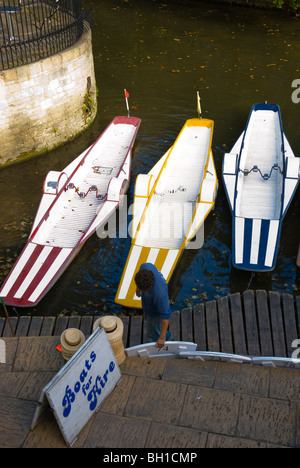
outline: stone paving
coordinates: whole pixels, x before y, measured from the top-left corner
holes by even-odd
[[[81,432],[73,447],[94,448],[181,448],[242,447],[249,448],[300,447],[300,400],[299,371],[229,363],[192,361],[177,359],[127,358],[121,366],[122,379]],[[52,412],[47,410],[36,427],[31,431],[31,425],[41,391],[66,362],[56,348],[61,338],[53,337],[32,337],[4,338],[6,349],[6,364],[0,364],[0,447],[60,448],[66,445]]]

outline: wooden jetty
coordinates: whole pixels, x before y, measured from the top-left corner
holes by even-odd
[[[197,350],[257,356],[291,357],[292,352],[299,347],[298,342],[293,344],[294,340],[300,339],[300,296],[295,298],[289,294],[260,290],[253,291],[249,290],[242,293],[236,293],[219,299],[198,304],[173,313],[170,322],[170,329],[174,340],[191,341],[197,343]],[[32,336],[59,336],[65,329],[73,327],[78,328],[87,336],[91,334],[93,325],[98,316],[87,315],[83,316],[33,317],[28,316],[10,317],[17,337]],[[131,347],[145,342],[146,334],[142,315],[132,316],[120,316],[124,324],[123,342],[125,347]],[[0,337],[12,337],[11,331],[7,319],[0,317]]]

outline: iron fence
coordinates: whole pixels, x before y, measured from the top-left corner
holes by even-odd
[[[81,0],[0,0],[0,69],[7,69],[37,61],[43,59],[59,52],[69,47],[78,41],[83,34],[84,26],[84,18],[81,6]]]

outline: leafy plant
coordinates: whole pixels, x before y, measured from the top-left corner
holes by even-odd
[[[300,7],[300,0],[277,0],[273,0],[273,5],[277,8],[282,9],[286,1],[288,1],[288,5],[290,9],[294,12],[296,12]]]
[[[85,121],[88,122],[94,113],[96,109],[97,104],[96,102],[96,98],[94,99],[91,95],[89,90],[88,90],[84,97],[84,99],[82,109]]]

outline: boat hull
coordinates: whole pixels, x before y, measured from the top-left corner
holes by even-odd
[[[295,157],[287,139],[283,131],[279,106],[265,103],[254,105],[251,110],[246,128],[233,147],[230,153],[225,154],[223,162],[223,179],[233,219],[232,228],[233,232],[232,241],[232,258],[233,266],[240,269],[263,272],[273,270],[276,264],[281,231],[282,221],[298,185],[299,159]]]
[[[126,263],[115,299],[116,302],[128,307],[141,308],[141,300],[135,295],[136,289],[134,278],[142,263],[149,262],[155,265],[168,283],[185,247],[191,246],[190,240],[201,231],[205,219],[214,206],[218,185],[211,147],[213,128],[213,121],[206,119],[190,119],[186,123],[174,144],[157,163],[147,175],[141,174],[136,178],[132,227],[132,245]],[[203,241],[200,235],[202,242],[196,244],[199,249],[202,245]]]
[[[280,237],[281,223],[279,220],[271,220],[247,218],[233,216],[233,264],[236,268],[253,271],[264,271],[273,270],[275,266]]]
[[[0,290],[0,295],[7,305],[27,307],[33,307],[41,300],[58,279],[78,253],[87,240],[97,229],[103,225],[120,204],[123,196],[128,187],[130,172],[132,148],[140,123],[139,119],[131,117],[116,117],[93,145],[80,155],[61,172],[51,171],[45,179],[43,196],[40,203],[28,241],[17,261]]]

